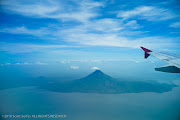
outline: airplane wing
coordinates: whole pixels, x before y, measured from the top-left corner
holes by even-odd
[[[176,56],[166,54],[162,53],[155,52],[146,48],[142,47],[140,47],[144,50],[145,54],[145,58],[147,58],[151,55],[156,57],[168,63],[168,65],[156,68],[154,69],[157,71],[165,72],[174,73],[180,73],[180,58]]]

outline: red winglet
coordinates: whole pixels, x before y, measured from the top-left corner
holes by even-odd
[[[150,50],[149,49],[142,47],[141,48],[146,52],[154,52]]]
[[[149,52],[154,52],[146,48],[142,47],[141,47],[145,52],[145,58],[147,58],[151,55],[149,54],[147,53]]]

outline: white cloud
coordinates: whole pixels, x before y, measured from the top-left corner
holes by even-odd
[[[117,19],[103,18],[105,19],[101,19],[93,21],[87,23],[83,26],[80,27],[84,28],[83,27],[87,29],[88,31],[92,30],[93,31],[98,31],[107,33],[112,32],[117,32],[123,29],[124,29],[124,28],[123,24],[121,20]]]
[[[157,21],[170,19],[176,17],[169,10],[152,6],[140,6],[132,10],[126,11],[120,11],[117,16],[124,19],[114,19],[106,18],[93,20],[91,19],[99,15],[96,8],[103,6],[103,2],[95,2],[90,0],[84,1],[72,0],[76,5],[76,7],[72,5],[67,3],[67,1],[49,0],[45,0],[45,2],[35,1],[8,0],[3,0],[1,3],[3,9],[7,12],[19,14],[30,17],[47,18],[66,20],[76,20],[84,23],[82,24],[68,28],[62,27],[62,28],[51,26],[53,30],[50,27],[37,29],[30,29],[24,26],[17,27],[13,28],[6,28],[1,30],[1,32],[4,32],[16,34],[25,34],[32,35],[44,38],[49,37],[48,40],[55,37],[57,45],[38,45],[32,44],[4,43],[0,43],[0,50],[5,51],[17,53],[34,52],[45,52],[49,51],[58,52],[57,48],[68,48],[81,47],[79,46],[74,46],[62,45],[62,41],[67,43],[71,43],[86,46],[107,46],[124,47],[139,48],[139,46],[156,47],[164,47],[174,45],[179,45],[176,43],[172,43],[173,39],[158,36],[146,37],[142,34],[149,31],[138,31],[137,29],[144,26],[140,26],[136,20],[128,20],[130,18],[138,16],[138,19],[145,19],[149,21]],[[141,38],[137,36],[141,34]],[[62,53],[63,51],[59,51]]]
[[[77,34],[79,33],[75,34],[68,34],[65,39],[70,42],[76,42],[82,45],[100,46],[109,46],[122,47],[139,48],[141,46],[145,46],[151,48],[160,47],[161,45],[162,49],[164,47],[171,46],[175,46],[179,45],[177,43],[173,43],[174,39],[173,40],[170,38],[166,38],[158,36],[152,37],[134,38],[129,37],[117,34],[116,33],[112,34],[105,34],[87,33]],[[158,44],[157,42],[158,40]]]
[[[176,22],[174,23],[173,23],[169,26],[175,28],[180,28],[180,22]]]
[[[25,62],[20,62],[16,63],[9,63],[1,64],[2,66],[9,65],[49,65],[47,63],[37,62],[33,63]]]
[[[102,60],[97,60],[99,59],[95,60],[90,60],[93,62],[102,62]]]
[[[92,70],[101,70],[97,67],[92,67]]]
[[[135,61],[133,62],[139,63],[146,62],[148,60],[144,59],[133,59],[129,61]],[[128,61],[127,59],[126,61]]]
[[[21,63],[15,63],[15,65],[31,65],[33,64],[28,62],[25,62]]]
[[[107,34],[112,33],[116,33],[120,34],[123,31],[128,30],[132,30],[137,29],[141,27],[137,22],[136,20],[128,21],[123,21],[119,19],[103,18],[104,19],[100,19],[89,21],[81,25],[73,27],[74,28],[59,30],[60,31],[56,30],[58,31],[53,35],[61,37],[61,35],[72,34],[89,33],[99,33],[97,34],[105,33]]]
[[[140,28],[140,26],[137,22],[136,20],[131,20],[133,21],[129,21],[125,24],[123,25],[126,27],[130,27],[132,29],[136,29]]]
[[[99,2],[94,2],[90,0],[85,0],[81,1],[75,0],[71,0],[71,4],[69,4],[69,1],[53,0],[45,0],[42,2],[39,0],[34,1],[30,1],[14,0],[2,0],[0,4],[1,4],[1,6],[5,11],[23,15],[25,16],[41,18],[48,18],[66,20],[75,20],[83,22],[88,20],[89,19],[97,16],[98,14],[93,11],[98,7],[103,6],[103,3]],[[73,6],[72,4],[76,4],[76,6]]]
[[[85,25],[83,26],[79,26],[71,29],[58,31],[54,36],[55,36],[60,39],[60,38],[64,40],[64,41],[68,43],[72,43],[72,42],[77,44],[76,46],[64,45],[58,45],[58,41],[57,40],[57,45],[43,45],[33,44],[13,43],[5,43],[1,42],[0,45],[0,50],[3,51],[7,51],[13,53],[18,53],[39,52],[48,52],[52,51],[56,52],[61,48],[71,48],[90,46],[109,46],[122,47],[139,48],[140,46],[144,46],[152,48],[161,47],[161,48],[165,48],[173,46],[177,46],[180,44],[175,43],[176,39],[169,38],[160,36],[146,37],[137,37],[138,35],[142,35],[142,31],[126,31],[122,30],[116,31],[112,31],[106,32],[111,28],[107,27],[108,28],[102,26],[102,33],[91,33],[91,31],[95,31],[93,25],[91,28],[90,25]],[[136,21],[130,21],[125,24],[124,23],[122,28],[126,26],[126,27],[131,25],[132,24],[136,23]],[[115,29],[120,28],[120,27],[115,25],[111,30]],[[135,29],[139,26],[134,25]],[[135,38],[130,36],[135,36],[133,35],[137,36]],[[64,36],[58,36],[59,34]]]
[[[79,69],[79,66],[70,66],[71,69]]]
[[[24,62],[22,63],[9,63],[1,64],[1,66],[12,65],[29,65],[33,63]]]
[[[116,19],[102,19],[98,20],[94,20],[90,22],[85,23],[82,25],[73,28],[62,30],[57,32],[56,35],[64,35],[58,37],[62,37],[64,41],[76,43],[82,45],[101,46],[109,46],[122,47],[139,48],[140,46],[144,46],[152,48],[159,47],[164,48],[168,46],[177,46],[177,43],[173,42],[175,39],[159,36],[155,36],[149,37],[150,36],[144,37],[146,36],[142,33],[145,33],[149,31],[139,31],[134,29],[142,28],[141,27],[137,22],[136,20],[126,21],[124,21]]]
[[[49,65],[47,63],[37,62],[34,64],[43,65]]]
[[[80,25],[69,29],[65,28],[60,28],[56,26],[58,25],[50,25],[49,27],[36,29],[30,29],[24,26],[17,27],[13,28],[4,28],[0,30],[0,32],[2,32],[14,34],[21,34],[32,35],[41,38],[45,39],[49,39],[58,40],[65,36],[67,35],[65,34],[88,33],[95,32],[110,33],[117,33],[120,31],[127,29],[136,29],[140,28],[140,25],[135,20],[129,21],[124,23],[123,21],[118,19],[113,19],[106,18],[102,19],[96,20],[84,22],[85,23]]]
[[[68,60],[63,60],[61,61],[60,62],[60,63],[65,64],[70,63],[70,61]]]
[[[136,60],[131,60],[137,63],[140,63],[142,61]]]
[[[71,60],[69,61],[76,62],[88,62],[90,60]]]
[[[26,62],[22,63],[25,65],[29,65],[31,63]]]
[[[75,62],[95,62],[99,63],[103,61],[101,60],[96,59],[92,60],[64,60],[60,61],[60,63],[65,64]]]
[[[176,17],[176,15],[175,15],[168,10],[169,9],[160,8],[153,6],[141,6],[137,7],[135,9],[126,11],[121,11],[117,14],[117,18],[118,17],[125,19],[123,20],[135,17],[137,17],[137,19],[145,19],[149,21],[159,21],[171,19]]]
[[[121,17],[126,19],[132,17],[133,17],[137,15],[144,14],[142,13],[148,12],[154,8],[146,6],[140,6],[142,7],[138,7],[132,10],[126,11],[120,11],[117,16],[117,17]]]
[[[45,52],[54,50],[62,48],[74,48],[79,47],[81,46],[76,46],[60,45],[51,45],[47,44],[47,45],[34,44],[30,44],[16,43],[8,43],[0,42],[0,51],[7,51],[11,53],[21,53],[36,52]]]
[[[76,43],[82,45],[92,45],[109,46],[124,47],[128,47],[139,48],[140,45],[144,45],[144,42],[150,42],[146,40],[142,40],[132,39],[128,38],[127,35],[129,36],[133,34],[137,35],[143,32],[138,31],[123,31],[125,28],[125,30],[130,29],[136,29],[140,27],[137,22],[136,20],[126,22],[124,23],[123,21],[116,19],[99,19],[101,20],[96,20],[87,22],[82,25],[68,29],[58,30],[52,35],[55,37],[59,40],[59,39],[63,39],[65,41],[71,43],[71,42]],[[51,49],[67,47],[71,48],[72,47],[81,47],[79,46],[56,45],[45,45],[25,44],[14,44],[8,43],[10,44],[3,45],[0,49],[1,50],[5,51],[18,52],[28,52],[42,51],[45,49]],[[37,31],[31,30],[28,31],[28,29],[24,27],[20,27],[21,29],[20,30],[15,30],[9,29],[11,30],[6,30],[7,32],[18,33],[23,33],[32,34],[36,32]],[[44,30],[38,30],[43,33],[42,36],[44,34]],[[22,28],[26,30],[23,32]],[[37,32],[35,35],[40,33]],[[91,33],[92,31],[96,33]],[[100,32],[102,33],[97,33]]]
[[[35,29],[29,29],[24,26],[20,26],[22,27],[9,28],[5,28],[0,30],[0,32],[3,32],[15,34],[24,34],[36,36],[40,37],[43,36],[50,34],[50,31],[49,30],[45,28]]]

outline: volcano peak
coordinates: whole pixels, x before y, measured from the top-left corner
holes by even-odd
[[[105,74],[100,70],[96,70],[91,74]]]
[[[111,77],[104,73],[100,70],[95,70],[94,72],[90,74],[86,77],[84,78],[97,79],[113,79]]]

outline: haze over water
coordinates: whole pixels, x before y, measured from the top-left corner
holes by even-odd
[[[74,120],[85,120],[83,119],[90,120],[92,119],[97,120],[101,119],[108,120],[118,120],[116,119],[130,120],[178,120],[179,110],[180,105],[179,100],[180,88],[174,88],[172,91],[164,93],[139,93],[117,94],[105,94],[71,93],[65,93],[51,92],[43,90],[36,89],[36,87],[22,87],[20,88],[15,88],[3,90],[0,91],[0,95],[1,99],[0,104],[2,110],[1,114],[27,114],[31,115],[36,114],[63,114],[67,115],[67,118],[63,118],[61,119]]]

